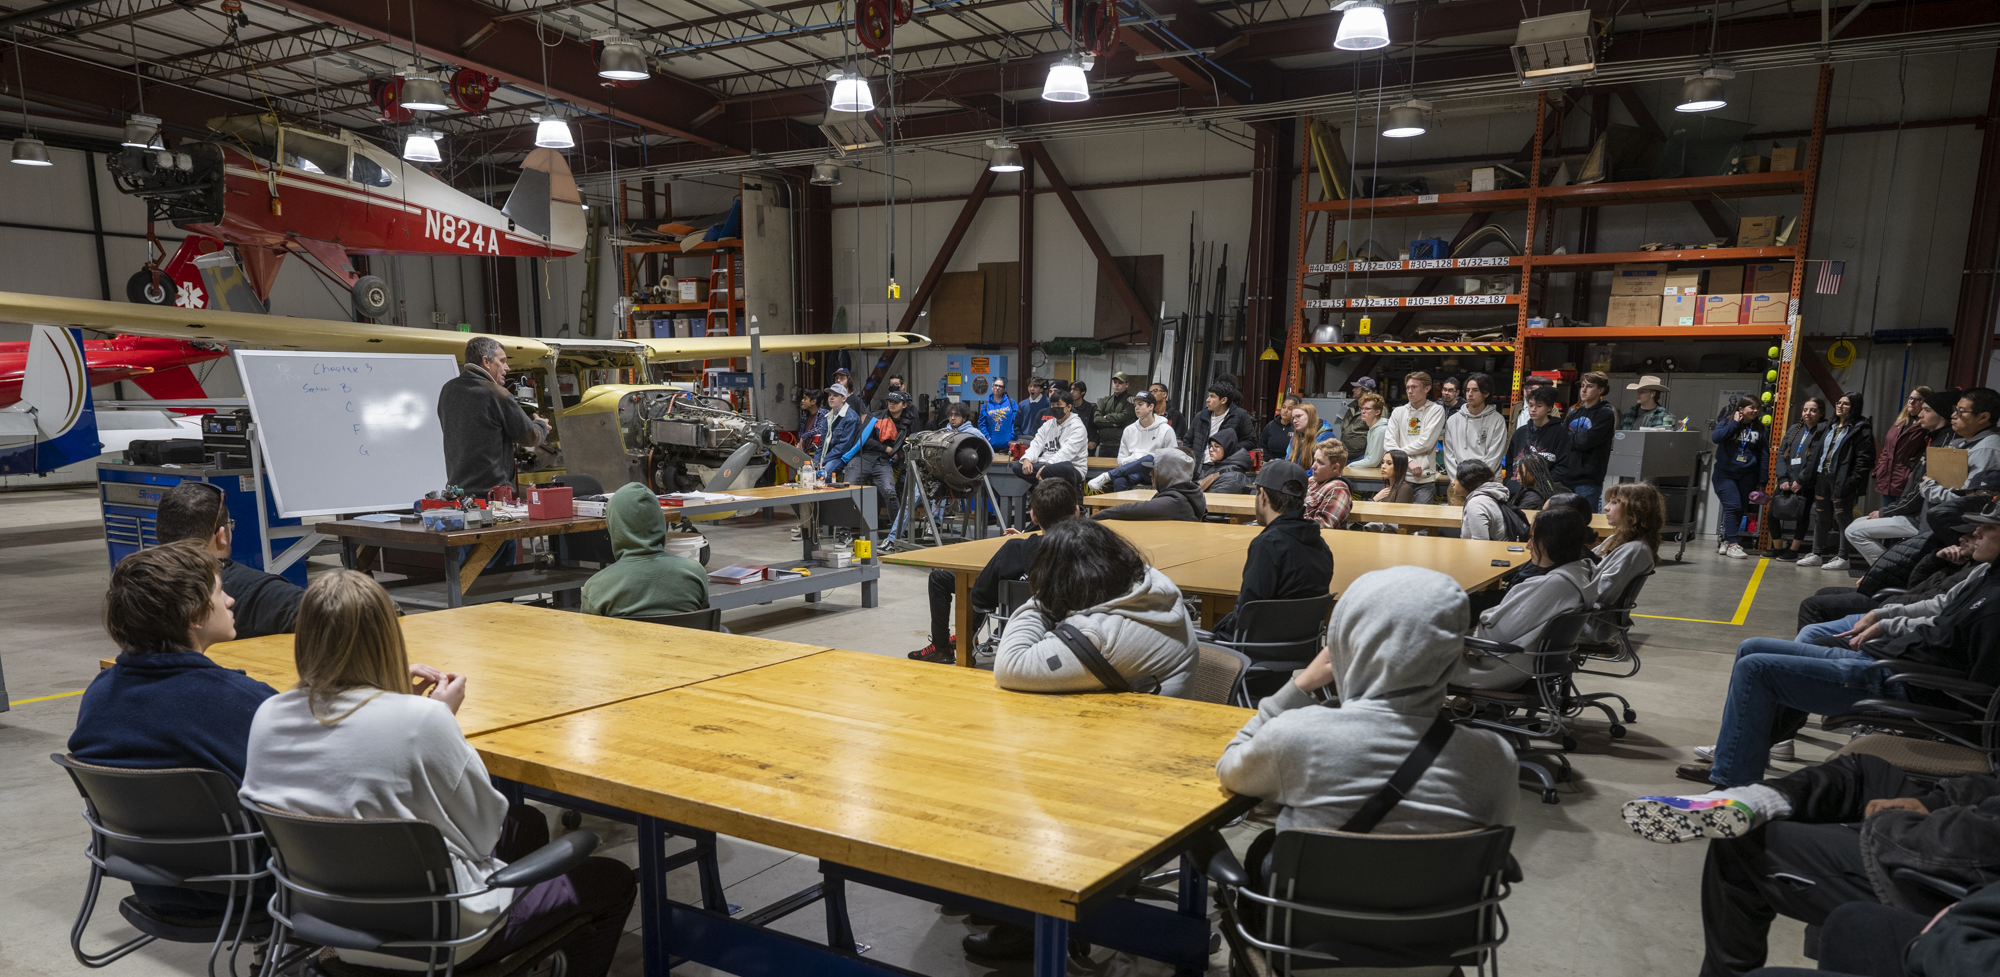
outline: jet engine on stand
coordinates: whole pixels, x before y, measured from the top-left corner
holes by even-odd
[[[991,445],[979,434],[941,430],[918,432],[905,439],[903,450],[906,475],[903,510],[897,518],[904,530],[897,533],[898,545],[913,548],[984,537],[988,506],[1003,529],[1007,527],[986,474],[995,457]],[[946,532],[947,510],[955,510],[959,500],[970,500],[970,511],[956,514],[961,522],[953,532]]]

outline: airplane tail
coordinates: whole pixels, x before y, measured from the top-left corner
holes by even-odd
[[[502,211],[520,227],[544,237],[554,249],[573,254],[584,246],[588,232],[587,217],[582,205],[582,199],[566,160],[555,149],[537,148],[523,161],[519,178]]]
[[[152,398],[162,400],[185,399],[202,399],[208,396],[189,367],[182,366],[166,370],[132,376],[132,382]],[[176,413],[191,414],[213,413],[212,409],[200,408],[176,408]]]
[[[29,441],[0,448],[0,474],[21,474],[48,471],[98,456],[101,450],[80,330],[37,324],[31,339],[20,403],[10,411],[6,432],[27,436]]]

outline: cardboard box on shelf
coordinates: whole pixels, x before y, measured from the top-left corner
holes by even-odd
[[[1494,167],[1473,168],[1470,180],[1471,192],[1491,191],[1496,189],[1496,171]]]
[[[1610,294],[1616,296],[1658,296],[1663,294],[1663,279],[1667,273],[1667,264],[1618,264],[1613,267]]]
[[[1697,324],[1704,325],[1735,325],[1744,323],[1745,296],[1740,293],[1726,293],[1701,296],[1701,312]]]
[[[1771,162],[1769,157],[1757,155],[1737,157],[1736,161],[1745,173],[1761,173],[1769,171]]]
[[[1779,217],[1771,216],[1745,217],[1740,219],[1737,247],[1774,247]]]
[[[1670,327],[1692,326],[1699,324],[1700,304],[1703,297],[1696,295],[1675,295],[1662,297],[1661,313],[1658,322],[1659,326]]]
[[[1747,324],[1764,325],[1781,325],[1786,323],[1789,304],[1789,293],[1752,293],[1744,296],[1745,312],[1743,322]]]
[[[1722,294],[1741,293],[1746,291],[1746,267],[1738,265],[1712,266],[1708,271],[1705,294]]]
[[[1670,269],[1663,275],[1661,282],[1663,295],[1696,295],[1701,293],[1702,268],[1683,268]]]
[[[1770,156],[1770,171],[1775,172],[1783,172],[1797,169],[1797,147],[1773,147]]]
[[[1792,262],[1753,264],[1746,267],[1742,292],[1773,292],[1789,294],[1793,269]]]
[[[684,303],[701,301],[705,300],[708,287],[707,281],[703,279],[692,278],[678,280],[679,301]]]
[[[1453,192],[1460,193],[1470,192],[1471,188],[1471,181],[1456,181],[1453,188]]]
[[[1619,295],[1615,294],[1609,297],[1606,318],[1606,326],[1614,328],[1650,328],[1660,324],[1662,295]]]

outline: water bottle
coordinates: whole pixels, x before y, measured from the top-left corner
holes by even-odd
[[[799,488],[804,489],[810,489],[816,486],[817,480],[817,473],[814,465],[809,461],[799,470]]]

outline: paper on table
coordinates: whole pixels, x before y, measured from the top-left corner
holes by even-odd
[[[374,513],[354,517],[356,521],[379,523],[397,523],[404,517],[400,513]]]
[[[748,496],[740,496],[723,493],[694,492],[672,493],[662,494],[662,498],[679,500],[685,502],[703,503],[748,500]]]
[[[1929,447],[1926,453],[1926,476],[1949,488],[1962,488],[1968,480],[1968,453],[1966,449],[1937,447]]]

